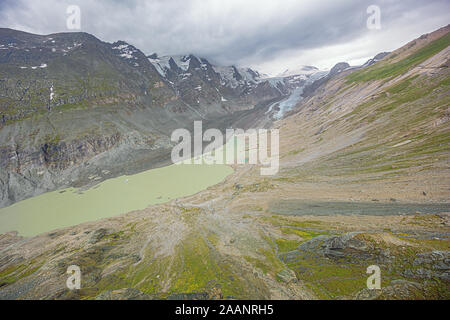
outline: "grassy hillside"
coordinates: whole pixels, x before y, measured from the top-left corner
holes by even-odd
[[[298,146],[294,146],[290,140],[286,145],[286,159],[290,164],[284,175],[291,180],[300,179],[306,175],[318,175],[324,180],[326,176],[357,180],[399,178],[420,172],[424,174],[440,171],[447,173],[450,147],[449,122],[450,116],[450,76],[448,55],[436,56],[450,45],[448,33],[406,56],[396,62],[391,62],[395,53],[388,58],[370,67],[337,77],[320,90],[316,96],[303,102],[300,107],[303,111],[286,120],[289,134],[301,136],[306,145],[298,152]],[[294,173],[295,162],[307,157],[311,150],[324,153],[320,160],[303,165]],[[333,141],[353,140],[330,153],[324,152]],[[294,123],[302,128],[301,133],[290,126]],[[432,63],[422,66],[429,58]],[[444,191],[441,186],[441,197]]]

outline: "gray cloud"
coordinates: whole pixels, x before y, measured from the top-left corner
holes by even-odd
[[[0,26],[13,28],[35,33],[46,34],[57,32],[66,32],[66,7],[74,3],[81,8],[81,31],[91,33],[104,41],[124,40],[133,44],[148,54],[155,52],[162,54],[181,54],[192,53],[206,57],[218,63],[257,66],[272,73],[299,64],[314,64],[327,67],[336,62],[347,59],[354,60],[363,59],[383,50],[395,48],[421,34],[445,25],[449,22],[450,2],[446,0],[404,0],[400,1],[386,0],[346,0],[342,1],[328,0],[282,0],[207,0],[154,0],[150,1],[138,0],[121,1],[117,0],[40,0],[3,0],[0,4]],[[382,29],[377,32],[366,29],[367,8],[371,3],[381,7]]]

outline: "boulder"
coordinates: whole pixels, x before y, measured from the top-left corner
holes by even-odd
[[[283,270],[277,274],[277,279],[285,283],[293,283],[297,282],[297,278],[294,271],[293,271],[289,269],[285,269]]]

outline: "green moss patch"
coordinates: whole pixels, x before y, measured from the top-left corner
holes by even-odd
[[[281,253],[292,251],[296,249],[301,243],[301,241],[293,240],[288,240],[286,239],[280,238],[275,240],[276,243],[278,248],[278,252]]]

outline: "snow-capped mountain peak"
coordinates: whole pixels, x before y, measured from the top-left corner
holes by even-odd
[[[165,56],[159,57],[155,54],[148,57],[149,61],[154,65],[156,69],[160,74],[161,76],[166,77],[168,71],[172,69],[173,67],[178,68],[184,72],[188,70],[190,64],[191,56],[187,55],[183,56]]]
[[[261,78],[259,73],[249,68],[244,68],[233,66],[218,66],[210,64],[206,59],[197,57],[193,55],[184,55],[164,56],[160,57],[156,54],[148,56],[149,61],[153,64],[158,72],[165,78],[167,78],[169,72],[182,73],[186,73],[192,65],[194,69],[201,69],[207,74],[209,70],[211,70],[219,75],[222,85],[231,87],[232,89],[242,85],[250,84],[255,84],[259,82]]]
[[[186,86],[185,81],[190,80],[193,84],[193,89],[199,91],[203,91],[206,84],[216,90],[236,90],[240,92],[244,95],[249,95],[255,88],[267,86],[264,90],[274,90],[281,95],[286,95],[293,90],[304,86],[328,73],[312,66],[301,66],[297,69],[287,70],[276,77],[269,77],[250,68],[245,67],[212,65],[207,59],[198,57],[191,55],[158,56],[157,54],[153,54],[147,57],[159,73],[167,82],[171,86]]]

